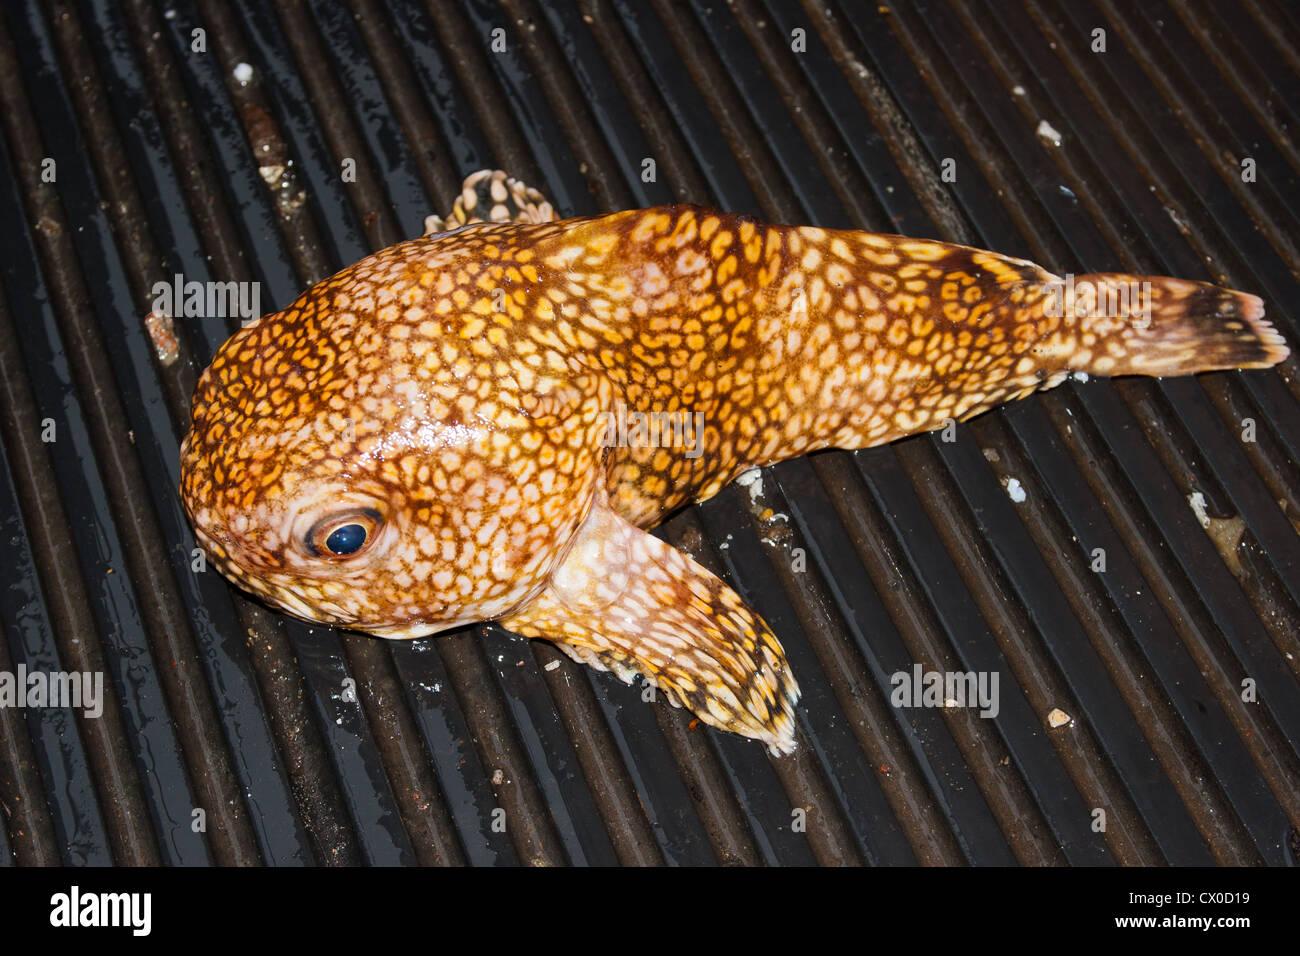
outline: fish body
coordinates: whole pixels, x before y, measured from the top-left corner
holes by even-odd
[[[792,749],[798,688],[776,636],[723,581],[646,531],[684,503],[707,499],[745,470],[824,448],[862,448],[941,427],[1062,381],[1069,373],[1162,375],[1275,365],[1288,351],[1254,296],[1197,282],[1106,274],[1065,281],[1028,262],[951,244],[863,232],[776,225],[693,206],[672,206],[551,222],[474,223],[382,250],[313,287],[290,306],[238,332],[221,348],[199,382],[182,457],[181,494],[200,541],[220,569],[244,587],[298,617],[396,639],[494,619],[522,635],[550,639],[581,662],[648,680],[707,723],[761,740],[777,753]],[[698,426],[691,441],[610,441],[618,416],[669,424]]]

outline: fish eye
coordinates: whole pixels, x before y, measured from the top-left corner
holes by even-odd
[[[325,544],[327,549],[332,553],[339,555],[346,555],[354,553],[364,545],[367,534],[366,529],[359,524],[354,523],[337,527],[327,538]]]
[[[373,536],[381,520],[379,512],[367,509],[361,512],[331,517],[317,523],[308,534],[306,541],[307,548],[313,555],[324,556],[349,557],[361,551]]]

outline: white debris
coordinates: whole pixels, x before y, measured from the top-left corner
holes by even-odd
[[[246,85],[252,80],[254,74],[254,70],[252,66],[244,61],[235,66],[233,73],[233,77],[241,86]]]
[[[268,185],[274,187],[280,185],[286,169],[285,165],[281,164],[269,164],[258,167],[259,174]]]
[[[1074,719],[1059,708],[1054,708],[1047,716],[1048,725],[1055,729],[1070,724]]]
[[[1025,89],[1021,85],[1017,85],[1012,88],[1012,92],[1014,96],[1020,97],[1025,95]]]
[[[1001,480],[1012,501],[1016,503],[1021,503],[1025,501],[1027,497],[1027,493],[1017,478],[1007,477]]]
[[[162,366],[169,366],[175,363],[180,353],[179,341],[175,331],[174,321],[171,316],[159,310],[153,310],[144,319],[146,330],[154,346],[157,358]]]
[[[1076,371],[1072,373],[1073,379],[1078,382],[1086,382],[1090,379],[1089,373],[1082,371]]]
[[[760,468],[753,468],[738,476],[736,480],[739,485],[748,488],[752,503],[757,503],[763,494],[762,475]]]
[[[548,672],[554,671],[560,667],[560,661],[554,660],[544,665],[544,670]]]
[[[1039,138],[1053,146],[1060,147],[1062,142],[1061,133],[1045,120],[1041,120],[1036,131]]]
[[[1188,501],[1200,524],[1204,529],[1210,526],[1210,517],[1207,511],[1207,504],[1203,493],[1197,491],[1188,495]]]

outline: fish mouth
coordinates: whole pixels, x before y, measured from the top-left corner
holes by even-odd
[[[227,579],[258,600],[274,609],[309,624],[346,630],[386,639],[408,640],[431,635],[476,622],[478,618],[460,617],[447,621],[430,621],[426,619],[397,618],[377,619],[318,596],[309,598],[300,594],[293,586],[274,576],[260,575],[231,560],[214,558],[211,562]]]
[[[465,618],[444,622],[406,622],[378,625],[358,625],[344,626],[372,636],[390,640],[412,640],[433,635],[477,622],[473,619]]]
[[[340,629],[386,639],[414,639],[437,633],[470,622],[432,623],[421,621],[397,621],[381,623],[367,623],[336,605],[331,604],[309,603],[294,593],[278,588],[266,590],[248,588],[252,593],[277,609],[309,624]]]

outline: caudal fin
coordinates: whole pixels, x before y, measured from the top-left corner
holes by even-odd
[[[1107,273],[1074,277],[1073,290],[1064,297],[1065,314],[1077,316],[1089,360],[1078,364],[1081,369],[1097,375],[1176,376],[1217,370],[1268,368],[1286,359],[1290,350],[1285,340],[1264,317],[1264,303],[1258,296],[1189,280]],[[1096,336],[1090,349],[1085,337]]]

